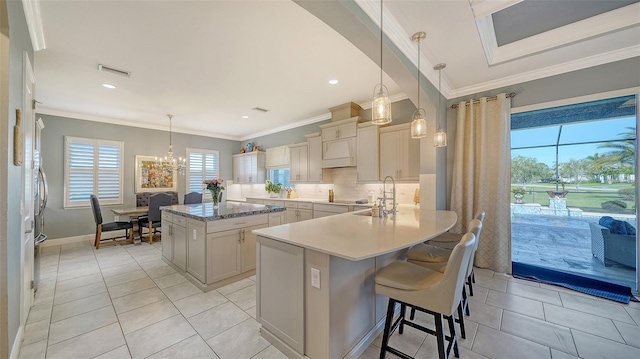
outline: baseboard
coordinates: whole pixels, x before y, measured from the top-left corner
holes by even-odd
[[[14,341],[12,349],[10,354],[9,359],[18,359],[20,352],[24,334],[24,326],[21,325],[19,328]]]
[[[40,245],[43,247],[56,246],[66,244],[79,243],[87,241],[92,242],[95,238],[93,234],[89,234],[87,235],[83,235],[71,237],[67,237],[54,239],[49,239],[45,241]]]

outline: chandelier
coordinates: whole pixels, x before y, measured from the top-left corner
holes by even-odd
[[[178,174],[183,175],[185,174],[186,166],[186,159],[181,157],[176,159],[173,155],[172,144],[172,119],[173,115],[169,114],[168,115],[170,121],[169,144],[169,149],[167,154],[164,158],[160,158],[156,157],[155,162],[149,165],[152,169],[165,172],[171,172],[176,171]]]

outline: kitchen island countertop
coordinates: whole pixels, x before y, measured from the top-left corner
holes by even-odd
[[[285,211],[284,207],[234,202],[222,202],[217,209],[213,209],[213,203],[208,203],[184,205],[177,205],[162,207],[160,210],[174,214],[201,221],[207,221],[224,219],[248,216],[260,214],[265,214]]]

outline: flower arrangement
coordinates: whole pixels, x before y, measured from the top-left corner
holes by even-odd
[[[524,195],[526,194],[526,190],[523,187],[519,187],[512,190],[512,192],[514,195],[517,194]]]
[[[282,187],[282,185],[281,183],[277,183],[275,184],[271,181],[270,180],[266,180],[265,190],[269,193],[272,193],[277,194],[281,191]]]
[[[209,180],[205,180],[202,182],[206,185],[204,189],[209,190],[212,196],[214,206],[215,208],[218,204],[221,192],[226,189],[225,188],[222,184],[223,183],[223,179],[213,179]]]

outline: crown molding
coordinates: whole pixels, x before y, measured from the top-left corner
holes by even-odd
[[[516,4],[524,0],[485,0],[475,1],[469,0],[475,19],[485,18],[483,17],[491,16],[492,14]]]
[[[307,125],[331,119],[331,113],[330,112],[303,120],[292,123],[265,131],[258,132],[247,136],[244,136],[239,140],[244,141],[254,139],[260,137]],[[408,98],[407,94],[401,93],[394,95],[390,96],[390,100],[392,103],[404,100]],[[372,101],[368,101],[365,103],[357,103],[362,109],[367,110],[372,107]]]
[[[491,66],[524,57],[532,55],[611,33],[623,30],[640,24],[640,17],[636,15],[640,12],[640,3],[635,3],[596,16],[541,33],[524,39],[500,46],[497,43],[491,15],[505,7],[495,7],[492,12],[484,11],[486,15],[482,17],[476,17],[476,24],[488,64]],[[475,5],[471,6],[475,14]],[[513,2],[510,6],[518,2]]]
[[[640,92],[640,87],[633,87],[631,88],[623,89],[593,94],[570,98],[523,106],[511,108],[512,114],[556,107],[570,105],[580,103],[625,96],[632,95],[638,95]]]
[[[32,43],[33,49],[35,51],[45,50],[46,46],[43,27],[42,23],[42,19],[40,9],[39,0],[22,0],[22,3],[29,32]]]
[[[145,123],[138,123],[127,120],[84,114],[75,113],[61,110],[52,109],[44,107],[39,107],[35,112],[38,114],[62,117],[110,124],[164,131],[169,132],[169,126],[160,125]],[[172,125],[171,132],[217,138],[236,141],[241,141],[241,138],[237,136],[233,136],[198,130],[190,130],[178,128]]]
[[[451,98],[455,98],[474,94],[503,87],[540,79],[578,70],[626,59],[640,56],[640,44],[588,57],[522,73],[458,89],[451,91]]]

